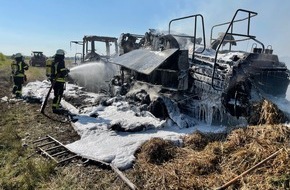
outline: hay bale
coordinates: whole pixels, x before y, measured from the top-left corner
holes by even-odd
[[[169,141],[164,140],[160,138],[153,138],[143,144],[140,150],[139,159],[143,159],[147,162],[154,164],[161,164],[173,158],[175,153],[174,148],[175,148],[173,144]]]
[[[190,171],[190,173],[198,176],[203,175],[209,175],[213,173],[219,173],[220,171],[219,162],[221,158],[221,157],[214,152],[217,149],[213,148],[208,148],[204,149],[200,152],[191,152],[191,154],[188,154],[182,162],[180,161],[187,169],[183,169]]]
[[[212,142],[225,140],[227,133],[223,132],[219,133],[210,133],[212,132],[207,133],[203,133],[199,131],[197,131],[193,133],[185,136],[183,138],[184,147],[188,147],[194,150],[198,151],[202,151],[208,144],[208,143]]]
[[[288,119],[286,115],[274,104],[271,102],[267,100],[264,100],[254,105],[253,104],[253,110],[251,115],[248,119],[248,123],[251,125],[257,125],[266,124],[271,125],[284,123],[289,120]]]
[[[199,132],[195,132],[195,133],[188,135],[184,136],[183,138],[184,146],[189,147],[194,150],[200,151],[204,149],[208,143],[208,141],[206,137],[206,136]]]

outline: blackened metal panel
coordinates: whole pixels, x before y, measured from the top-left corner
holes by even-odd
[[[175,53],[179,49],[168,49],[161,51],[152,51],[148,49],[138,49],[129,52],[118,57],[114,58],[109,62],[111,62],[129,69],[148,75],[157,68],[168,58]]]
[[[188,50],[181,50],[180,53],[178,63],[178,71],[179,69],[178,77],[178,90],[187,90],[188,88],[188,71],[189,67],[188,54]]]

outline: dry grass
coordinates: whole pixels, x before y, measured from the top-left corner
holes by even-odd
[[[51,190],[60,189],[66,190],[67,189],[76,189],[78,190],[93,189],[120,190],[125,190],[129,188],[123,183],[112,171],[101,169],[96,166],[92,165],[85,167],[81,165],[75,166],[77,165],[71,165],[61,168],[59,168],[55,176],[51,178],[49,182],[44,180],[40,189],[47,189]]]
[[[272,125],[277,124],[284,123],[288,120],[289,120],[285,114],[280,110],[279,109],[276,105],[271,102],[267,100],[262,100],[262,101],[253,106],[253,110],[254,110],[252,115],[249,119],[249,123],[253,125],[258,125],[265,124]]]
[[[140,159],[147,161],[146,162],[159,165],[173,158],[175,153],[174,149],[174,145],[171,142],[163,140],[164,139],[158,138],[153,138],[149,141],[145,142],[143,146],[141,148],[140,153],[139,155]]]
[[[262,126],[254,126],[243,129],[238,129],[231,132],[228,136],[225,141],[214,141],[208,136],[195,133],[185,138],[185,147],[173,147],[169,146],[170,151],[175,152],[174,156],[167,161],[161,164],[157,164],[152,160],[143,155],[148,154],[148,143],[152,147],[156,140],[154,138],[142,147],[132,173],[130,171],[130,177],[136,185],[145,189],[212,189],[220,186],[250,168],[276,151],[281,148],[283,149],[281,153],[244,177],[232,185],[229,189],[289,189],[290,171],[290,149],[289,145],[290,141],[290,131],[289,127],[278,125],[264,125]],[[166,151],[167,143],[158,143],[157,148],[149,151],[149,155],[159,155],[158,160],[164,160],[163,155],[153,151]]]

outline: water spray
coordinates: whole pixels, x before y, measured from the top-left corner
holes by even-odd
[[[119,67],[115,65],[110,63],[106,63],[102,61],[98,61],[100,62],[91,62],[87,63],[74,67],[70,69],[69,78],[69,80],[78,85],[82,87],[84,87],[88,90],[93,92],[108,91],[109,89],[108,81],[110,81],[113,77],[119,73]]]

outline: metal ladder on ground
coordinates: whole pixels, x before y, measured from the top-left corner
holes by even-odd
[[[65,164],[66,163],[74,159],[79,157],[79,156],[69,150],[60,142],[52,137],[48,135],[43,138],[33,141],[33,144],[35,144],[37,151],[53,160],[54,161],[59,165]]]
[[[61,165],[71,161],[74,159],[82,159],[84,158],[74,153],[69,150],[60,142],[54,138],[48,135],[43,138],[33,141],[33,144],[35,144],[38,153],[40,153],[45,156],[46,156],[53,160],[58,164],[56,165]],[[93,161],[112,170],[127,184],[129,188],[133,190],[137,189],[137,187],[115,166],[109,163],[103,162],[103,161],[92,158],[86,158],[87,161]]]

